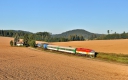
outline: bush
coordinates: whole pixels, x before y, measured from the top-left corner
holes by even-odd
[[[31,40],[29,43],[29,44],[31,47],[35,47],[36,45],[36,44],[35,40]]]
[[[13,46],[13,41],[11,39],[10,44],[10,46]]]

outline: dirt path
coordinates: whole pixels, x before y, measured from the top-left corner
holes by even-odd
[[[0,37],[0,80],[128,80],[128,66],[126,65],[115,64],[101,61],[98,61],[94,59],[89,59],[85,58],[66,56],[68,55],[56,54],[47,52],[39,51],[27,48],[17,47],[10,47],[8,43],[10,42],[8,42],[10,39],[2,37]]]

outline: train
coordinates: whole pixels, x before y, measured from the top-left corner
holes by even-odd
[[[44,49],[57,51],[62,52],[70,53],[73,54],[77,54],[86,55],[90,57],[90,58],[94,58],[95,56],[95,51],[91,49],[82,48],[78,48],[70,47],[71,46],[68,47],[60,46],[48,44],[43,44],[43,46],[42,46]]]

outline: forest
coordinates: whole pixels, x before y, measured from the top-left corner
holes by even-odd
[[[15,37],[16,35],[21,39],[23,39],[25,35],[28,35],[28,38],[31,39],[40,41],[53,42],[61,42],[72,41],[76,41],[91,40],[103,40],[118,39],[128,39],[128,33],[125,32],[121,33],[120,34],[115,32],[116,33],[112,33],[110,34],[108,29],[107,33],[108,31],[108,34],[96,34],[88,32],[84,30],[76,29],[78,30],[73,30],[67,31],[63,33],[59,34],[56,34],[56,35],[49,32],[40,32],[34,33],[26,31],[16,30],[0,30],[0,36],[11,37]]]
[[[68,38],[66,37],[61,36],[63,37],[56,37],[51,34],[52,33],[46,32],[41,32],[33,33],[25,31],[17,30],[19,31],[13,30],[0,30],[0,36],[11,37],[15,37],[13,38],[17,37],[21,39],[24,39],[25,35],[27,35],[29,39],[42,41],[51,42],[58,42],[73,41],[83,41],[84,39],[84,37],[82,36],[74,35],[70,35]]]

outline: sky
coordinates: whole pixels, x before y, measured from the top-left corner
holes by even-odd
[[[119,33],[128,32],[128,0],[0,0],[0,29],[5,30],[20,30],[29,31],[34,33],[39,32],[43,32],[45,31],[50,32],[53,34],[59,34],[66,31],[76,29],[82,29],[86,30],[90,32],[103,34],[107,34],[107,30],[110,30],[110,33],[114,33],[115,32]]]

